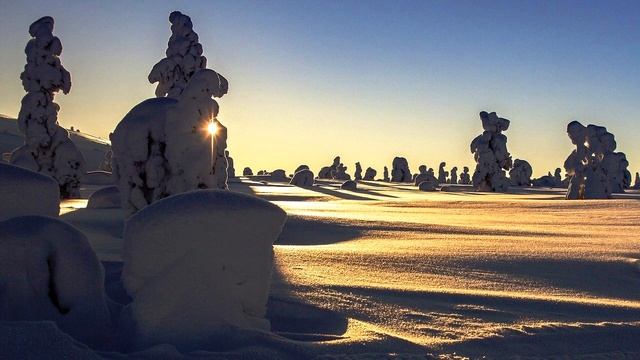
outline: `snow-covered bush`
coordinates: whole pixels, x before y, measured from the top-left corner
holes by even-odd
[[[458,183],[460,184],[464,184],[466,185],[471,184],[471,179],[469,171],[469,167],[465,166],[463,168],[463,173],[460,174],[460,179]]]
[[[383,181],[386,182],[390,182],[390,180],[388,168],[387,166],[384,166],[383,177]]]
[[[285,182],[289,181],[289,180],[284,169],[277,169],[272,171],[269,175],[270,175],[270,180],[276,182]]]
[[[98,190],[89,196],[88,202],[86,208],[118,208],[121,206],[120,203],[121,198],[117,187],[115,186],[109,186]]]
[[[511,185],[516,186],[530,186],[532,182],[531,178],[532,174],[532,168],[530,164],[526,160],[516,159],[513,163],[513,167],[510,169],[509,174]]]
[[[343,182],[340,187],[341,189],[346,190],[355,191],[357,188],[357,182],[353,180],[348,180],[344,182]]]
[[[318,178],[321,179],[332,179],[334,174],[337,170],[341,163],[340,162],[340,156],[336,156],[333,161],[332,165],[328,166],[322,167],[318,174]]]
[[[54,321],[62,330],[88,345],[103,343],[111,325],[104,288],[104,270],[84,235],[72,226],[60,220],[41,216],[22,216],[0,222],[0,321],[7,321]]]
[[[314,182],[314,175],[312,171],[308,169],[303,169],[296,172],[292,178],[290,182],[291,185],[302,187],[308,187],[313,186]]]
[[[351,178],[351,177],[347,172],[346,174],[347,168],[344,164],[340,163],[337,167],[332,173],[332,179],[336,180],[340,180],[344,181],[352,179]]]
[[[253,176],[253,172],[251,168],[249,167],[245,167],[243,170],[243,176]]]
[[[52,178],[29,170],[7,164],[0,163],[0,205],[0,221],[19,216],[30,215],[39,215],[57,217],[59,213],[60,196],[58,183]]]
[[[365,172],[365,174],[363,180],[372,181],[374,181],[377,174],[377,171],[374,169],[370,167],[368,167]]]
[[[406,158],[400,157],[395,157],[392,162],[391,181],[394,182],[412,182],[412,175],[409,169],[408,162]]]
[[[480,115],[484,132],[472,140],[470,148],[476,162],[476,168],[472,178],[473,187],[480,191],[492,191],[503,192],[507,190],[509,186],[509,180],[507,179],[505,170],[509,170],[512,165],[512,160],[506,146],[507,142],[507,137],[501,133],[509,128],[510,120],[503,118],[499,118],[495,112],[489,113],[482,111]]]
[[[30,25],[29,32],[33,38],[26,45],[27,64],[20,76],[23,87],[27,93],[22,100],[18,120],[19,131],[25,135],[25,144],[13,151],[10,162],[15,165],[39,172],[52,177],[59,183],[60,195],[64,198],[79,197],[80,180],[84,172],[84,158],[70,139],[67,130],[58,125],[57,116],[60,106],[53,101],[55,93],[62,90],[65,95],[71,90],[71,78],[69,73],[62,65],[59,58],[62,51],[61,41],[53,35],[54,19],[48,16],[42,18]]]
[[[141,210],[127,220],[124,232],[124,253],[123,284],[133,299],[128,311],[135,326],[135,346],[169,342],[181,348],[196,348],[212,336],[220,336],[230,327],[269,330],[270,326],[265,314],[273,262],[273,243],[279,235],[286,218],[285,212],[274,204],[249,195],[219,190],[198,190],[165,198]]]
[[[605,127],[590,124],[586,127],[577,121],[573,121],[567,125],[567,133],[572,142],[576,147],[565,161],[564,166],[567,174],[570,178],[566,199],[601,199],[610,198],[612,193],[624,192],[624,188],[629,186],[631,182],[631,175],[627,168],[629,164],[624,153],[614,152],[617,146],[614,135],[608,132]]]
[[[435,191],[437,187],[437,181],[432,181],[426,180],[428,181],[423,181],[418,184],[418,189],[421,191]]]

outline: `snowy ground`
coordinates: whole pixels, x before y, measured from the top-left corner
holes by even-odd
[[[505,195],[473,193],[463,186],[454,186],[447,192],[419,193],[415,187],[363,181],[356,192],[340,190],[338,183],[326,182],[307,190],[276,183],[265,184],[247,179],[231,184],[232,190],[250,193],[274,202],[286,210],[289,217],[275,250],[276,265],[269,307],[272,330],[283,336],[274,347],[294,358],[430,358],[426,354],[449,358],[465,357],[512,358],[640,358],[640,241],[637,236],[640,224],[640,194],[632,193],[610,201],[564,201],[562,189],[521,189]],[[123,220],[119,209],[84,209],[86,199],[62,203],[62,218],[86,233],[107,270],[107,290],[113,299],[122,303],[128,301],[119,280]],[[85,196],[97,188],[86,188]]]

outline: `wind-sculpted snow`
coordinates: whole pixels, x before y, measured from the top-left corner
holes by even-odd
[[[495,112],[489,113],[482,111],[480,115],[484,132],[472,140],[470,148],[476,162],[476,168],[472,176],[473,187],[480,191],[505,192],[509,186],[509,180],[507,179],[505,170],[509,170],[512,166],[512,160],[506,146],[507,142],[507,137],[501,133],[509,128],[510,121],[504,118],[499,118]]]
[[[67,130],[58,125],[57,116],[60,106],[53,101],[56,92],[62,90],[65,95],[71,90],[71,78],[69,73],[62,65],[59,58],[62,51],[61,41],[53,35],[54,19],[47,16],[36,21],[29,27],[29,34],[33,37],[26,45],[27,64],[20,76],[24,88],[27,93],[22,100],[18,120],[19,131],[25,136],[25,144],[12,152],[10,161],[12,164],[50,176],[58,181],[62,198],[79,198],[80,180],[84,173],[85,166],[83,157],[69,137]]]
[[[0,221],[19,216],[30,215],[40,215],[54,217],[58,216],[60,208],[60,196],[58,183],[53,178],[25,169],[7,164],[0,163]]]
[[[110,330],[111,322],[105,294],[103,269],[85,236],[73,227],[62,221],[45,216],[21,216],[0,222],[0,305],[0,321],[53,321],[63,330],[78,340],[90,345],[104,344]]]
[[[286,217],[282,209],[266,201],[239,193],[216,190],[199,190],[169,197],[146,207],[127,220],[124,233],[124,261],[123,280],[125,288],[133,299],[128,308],[135,330],[132,347],[137,348],[153,344],[170,343],[182,349],[198,349],[214,336],[224,336],[229,327],[233,328],[269,330],[269,323],[265,318],[266,304],[269,290],[273,257],[272,245],[280,233]]]
[[[142,349],[134,355],[142,359],[191,355],[206,358],[312,359],[318,358],[424,358],[429,352],[440,358],[576,358],[635,358],[639,351],[640,316],[638,240],[636,236],[640,222],[640,197],[635,190],[605,202],[565,202],[563,189],[515,188],[504,194],[473,193],[468,185],[447,185],[451,192],[420,192],[414,185],[377,182],[360,182],[356,192],[340,189],[336,181],[320,181],[310,188],[247,181],[230,184],[231,190],[246,192],[277,202],[289,215],[275,246],[274,273],[266,314],[276,335],[265,334],[271,341],[257,341],[247,333],[214,337],[192,355],[170,344]],[[109,210],[80,209],[62,216],[83,228],[100,256],[116,260],[122,240],[112,236],[107,243],[106,232],[122,233],[115,219],[103,219]],[[182,244],[175,235],[168,252]],[[107,288],[117,284],[120,276],[114,275]],[[238,344],[254,356],[235,351]],[[173,291],[163,291],[161,297],[177,294]],[[213,354],[206,350],[214,347],[219,351]]]
[[[612,193],[624,193],[624,189],[629,187],[631,182],[631,175],[627,168],[629,164],[624,153],[615,152],[617,146],[614,135],[608,132],[605,127],[590,124],[586,127],[577,121],[573,121],[567,125],[567,133],[572,143],[576,147],[565,161],[564,166],[568,176],[570,177],[567,194],[567,199],[602,199],[611,198]]]

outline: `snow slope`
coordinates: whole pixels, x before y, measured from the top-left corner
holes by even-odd
[[[109,143],[103,139],[79,132],[69,131],[71,139],[76,146],[80,151],[85,159],[87,171],[98,170],[103,161],[105,154],[110,148]],[[24,143],[24,137],[18,131],[16,119],[0,115],[0,154],[9,153]]]
[[[498,359],[640,358],[640,242],[640,196],[636,191],[609,201],[564,201],[562,189],[518,189],[506,194],[475,193],[465,186],[449,186],[447,192],[419,192],[415,186],[361,181],[355,191],[340,190],[340,182],[319,180],[320,186],[301,188],[278,183],[245,181],[230,183],[231,190],[253,194],[271,201],[286,210],[289,218],[275,247],[275,266],[267,315],[277,336],[251,335],[218,351],[180,354],[171,346],[150,349],[136,358],[167,357],[171,358],[384,359],[429,359],[428,353],[441,358],[479,358]],[[62,203],[62,218],[83,231],[106,266],[108,296],[121,303],[129,302],[120,285],[122,216],[114,209],[76,209],[78,202]],[[108,358],[125,358],[124,354],[98,354]]]

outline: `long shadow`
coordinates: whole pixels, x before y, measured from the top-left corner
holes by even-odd
[[[366,200],[368,201],[375,200],[370,198],[356,195],[344,192],[341,192],[323,187],[319,186],[314,186],[306,188],[309,190],[342,199],[349,200]]]
[[[488,229],[460,226],[418,223],[369,221],[359,220],[355,222],[351,220],[336,218],[326,218],[308,217],[297,215],[289,215],[280,236],[276,241],[275,245],[325,245],[352,240],[371,232],[396,232],[395,237],[402,236],[402,232],[411,233],[439,234],[452,235],[495,236],[520,236],[557,237],[558,233],[539,231],[530,231],[515,229]]]
[[[343,315],[330,310],[320,308],[306,303],[300,299],[291,296],[281,285],[286,283],[278,267],[275,267],[272,276],[272,283],[279,288],[276,295],[271,295],[268,300],[266,318],[270,320],[272,331],[290,339],[301,341],[322,341],[339,339],[347,331],[348,319]],[[121,278],[123,263],[106,261],[102,263],[105,270],[105,290],[108,297],[121,308],[133,301],[124,288]]]
[[[351,240],[362,236],[363,232],[363,228],[355,227],[348,223],[342,223],[338,220],[313,218],[293,215],[289,215],[281,233],[275,244],[278,245],[324,245]]]
[[[352,192],[354,192],[361,193],[366,195],[383,197],[392,198],[397,198],[399,197],[387,194],[384,194],[371,190],[359,188]]]

